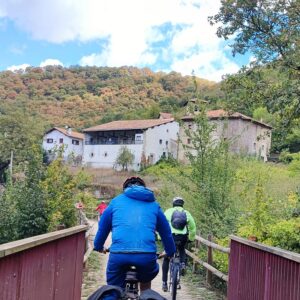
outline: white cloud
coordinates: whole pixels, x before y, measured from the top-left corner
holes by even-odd
[[[86,53],[80,60],[80,65],[117,66],[127,65],[140,66],[147,65],[155,69],[155,63],[160,62],[161,66],[172,66],[184,74],[190,74],[189,66],[196,62],[204,70],[203,75],[208,73],[210,78],[220,78],[220,75],[214,75],[210,73],[219,74],[236,69],[236,65],[226,58],[223,43],[215,34],[215,28],[209,25],[207,17],[216,13],[220,6],[220,0],[89,0],[54,0],[50,1],[30,0],[1,0],[0,7],[1,14],[14,21],[20,29],[30,33],[33,38],[54,43],[61,43],[71,41],[79,41],[84,42],[92,40],[98,40],[105,41],[106,46],[101,48],[98,53]],[[223,65],[212,70],[216,60]],[[203,60],[200,64],[199,57],[209,56],[209,61]],[[214,59],[208,54],[217,52],[218,56]],[[160,50],[155,47],[156,43],[160,43]]]
[[[25,71],[27,67],[31,67],[30,66],[29,64],[22,64],[20,65],[13,65],[7,68],[7,70],[11,71],[13,72],[18,71],[20,70]]]
[[[63,66],[63,63],[56,59],[49,59],[51,58],[47,59],[43,61],[40,63],[40,67],[44,67],[50,65]]]
[[[171,69],[177,72],[179,72],[185,75],[191,75],[194,70],[195,75],[199,77],[204,78],[215,81],[220,81],[223,75],[237,72],[239,70],[239,66],[225,57],[221,50],[216,50],[214,51],[210,51],[204,52],[197,54],[192,55],[187,58],[181,60],[177,60],[172,64]]]

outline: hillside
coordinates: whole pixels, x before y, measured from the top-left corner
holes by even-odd
[[[68,68],[48,66],[43,68],[27,68],[25,72],[21,71],[17,72],[5,71],[0,73],[0,111],[8,113],[17,109],[32,116],[39,117],[45,122],[46,127],[68,125],[79,130],[85,127],[117,119],[148,118],[154,117],[160,110],[176,113],[186,100],[194,97],[195,91],[194,77],[190,76],[182,76],[178,73],[155,73],[148,69],[140,69],[132,67],[111,68],[105,67],[72,67]],[[219,84],[195,77],[198,91],[204,99],[209,100],[213,105],[221,96]]]

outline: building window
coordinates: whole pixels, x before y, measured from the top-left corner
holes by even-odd
[[[107,157],[108,155],[108,153],[106,151],[104,154],[104,157]]]
[[[166,129],[167,134],[169,131],[169,129]]]
[[[191,144],[191,139],[189,137],[187,140],[187,144]]]
[[[90,154],[90,157],[94,157],[94,153],[92,151]]]
[[[254,150],[255,152],[256,150],[256,143],[253,144]]]
[[[49,138],[48,140],[47,138],[47,143],[53,143],[53,139]]]
[[[162,144],[162,139],[160,139],[159,142],[159,144]]]
[[[79,141],[77,140],[73,140],[72,138],[72,144],[75,145],[79,145]]]
[[[60,144],[64,143],[63,142],[63,138],[60,138],[59,141]]]
[[[166,146],[168,146],[168,141],[166,141]]]

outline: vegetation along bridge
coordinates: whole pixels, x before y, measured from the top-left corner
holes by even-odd
[[[92,249],[92,244],[90,238],[95,232],[95,221],[89,221],[89,225],[82,225],[9,243],[0,246],[0,299],[11,300],[64,300],[68,299],[73,300],[87,299],[81,289],[84,265]],[[211,284],[212,276],[218,276],[228,284],[228,292],[227,299],[232,300],[300,300],[300,255],[240,238],[235,236],[231,236],[230,248],[222,247],[203,237],[197,236],[193,251],[187,252],[193,262],[194,271],[199,264],[207,268],[207,283]],[[222,252],[229,256],[229,274],[224,274],[212,266],[213,250]],[[192,294],[187,288],[183,288],[180,299],[221,299],[206,295]],[[208,260],[204,261],[198,257],[199,246],[207,248]],[[154,289],[160,291],[160,277],[154,284]],[[104,277],[104,273],[99,279],[99,283]]]

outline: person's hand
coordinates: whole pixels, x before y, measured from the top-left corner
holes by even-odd
[[[166,253],[164,252],[160,253],[158,253],[158,259],[160,259],[166,257]]]
[[[104,247],[103,248],[99,250],[94,248],[93,250],[100,253],[107,254],[105,253],[109,252],[109,249]]]

